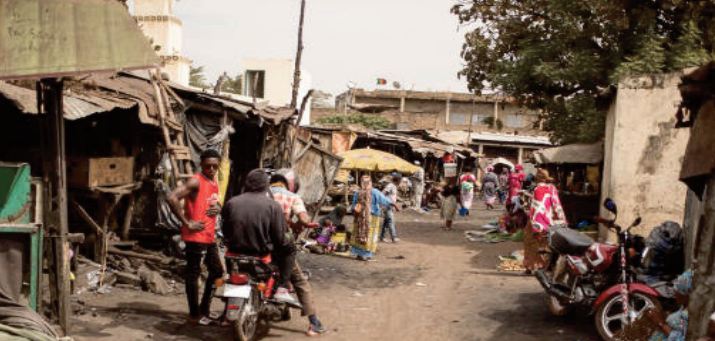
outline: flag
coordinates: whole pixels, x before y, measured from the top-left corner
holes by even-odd
[[[383,78],[378,78],[377,81],[377,85],[385,85],[387,84],[387,80]]]

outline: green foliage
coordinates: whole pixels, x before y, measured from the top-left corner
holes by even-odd
[[[323,117],[317,120],[318,123],[325,124],[344,125],[351,124],[360,125],[366,128],[374,130],[386,129],[391,127],[391,122],[385,118],[377,115],[364,114],[360,113],[354,113],[347,115],[339,114]]]
[[[234,77],[228,77],[222,85],[221,88],[222,91],[229,92],[236,94],[240,94],[242,93],[243,85],[243,78],[241,74],[239,74]]]
[[[477,92],[490,88],[510,95],[531,109],[540,109],[544,116],[546,129],[551,131],[556,142],[594,141],[602,137],[604,116],[613,94],[612,87],[620,76],[676,70],[684,66],[697,65],[711,59],[715,36],[715,21],[711,18],[715,10],[715,0],[695,1],[672,0],[626,1],[600,0],[579,1],[567,0],[459,0],[451,10],[469,30],[465,35],[462,56],[466,63],[459,75],[467,79],[470,90]]]
[[[190,76],[189,85],[202,88],[208,88],[209,86],[206,81],[206,77],[204,73],[204,66],[200,66],[196,67],[190,66]]]
[[[666,64],[665,48],[663,47],[664,39],[652,30],[648,30],[640,39],[639,44],[633,55],[627,56],[625,58],[612,74],[611,79],[614,84],[621,78],[627,76],[642,75],[662,72]]]
[[[682,23],[680,31],[680,35],[671,49],[672,53],[668,62],[671,69],[681,69],[689,67],[702,65],[712,59],[707,51],[703,46],[702,36],[703,34],[694,21],[689,20]]]
[[[501,130],[503,127],[503,123],[501,119],[496,119],[496,121],[495,122],[494,117],[484,117],[486,118],[482,119],[481,123],[487,125],[492,129],[496,127],[496,129]]]

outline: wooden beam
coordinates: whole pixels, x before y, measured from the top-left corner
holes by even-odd
[[[43,151],[43,177],[48,195],[45,201],[45,217],[44,221],[50,235],[50,248],[48,252],[51,276],[50,283],[54,311],[57,315],[58,323],[66,335],[70,333],[70,327],[69,318],[71,313],[70,300],[70,284],[67,234],[68,233],[66,163],[65,150],[65,134],[63,112],[63,80],[48,78],[37,82],[38,112],[44,112]]]

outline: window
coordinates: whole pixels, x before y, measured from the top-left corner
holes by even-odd
[[[468,125],[470,116],[472,117],[472,125],[479,125],[484,124],[483,121],[486,118],[493,116],[490,114],[485,114],[473,113],[473,117],[471,113],[463,113],[454,112],[450,113],[449,124],[458,125]]]
[[[518,114],[511,114],[505,115],[504,119],[504,123],[506,127],[513,128],[524,128],[527,124],[525,117],[525,115],[517,113]]]
[[[260,98],[264,98],[265,80],[265,70],[247,70],[245,73],[245,77],[246,83],[244,87],[244,91],[246,96]]]
[[[459,113],[450,113],[449,118],[449,124],[458,125],[467,125],[468,123],[469,118],[469,114]]]

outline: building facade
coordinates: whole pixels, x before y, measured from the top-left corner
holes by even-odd
[[[474,95],[465,93],[445,92],[435,92],[404,90],[374,90],[352,89],[336,97],[336,112],[343,112],[358,111],[368,113],[378,113],[389,120],[398,129],[470,130],[484,131],[492,129],[507,132],[539,132],[541,124],[538,113],[517,105],[513,99],[498,95]]]
[[[280,107],[289,106],[291,101],[295,66],[293,59],[244,59],[240,62],[243,69],[243,91],[242,95],[267,101],[269,105]],[[301,77],[298,94],[298,106],[300,106],[301,102],[311,87],[311,75],[306,71],[301,69]],[[311,104],[310,99],[307,104],[301,121],[301,125],[308,125],[311,119]]]
[[[144,34],[150,38],[152,44],[162,61],[162,71],[169,76],[170,81],[186,86],[189,86],[190,70],[191,60],[182,55],[183,25],[180,19],[173,14],[175,0],[135,0],[133,14]]]

